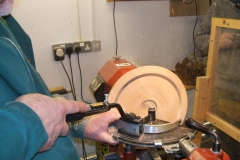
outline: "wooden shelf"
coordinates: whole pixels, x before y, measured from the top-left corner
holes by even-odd
[[[160,0],[115,0],[116,2],[119,1],[162,1]],[[114,2],[114,0],[106,0],[106,2]]]

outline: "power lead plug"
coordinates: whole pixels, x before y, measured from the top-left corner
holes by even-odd
[[[68,46],[65,48],[65,52],[69,57],[70,59],[72,52],[73,54],[73,47],[72,46]]]
[[[57,47],[53,49],[54,53],[54,57],[55,61],[60,61],[64,60],[64,49],[59,47]]]
[[[75,45],[74,48],[74,53],[75,51],[78,55],[81,51],[81,47],[79,45]]]

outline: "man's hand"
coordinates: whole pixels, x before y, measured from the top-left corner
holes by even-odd
[[[40,118],[48,135],[48,139],[42,148],[38,151],[41,152],[48,150],[52,147],[56,140],[59,136],[65,136],[67,135],[69,131],[69,127],[65,120],[66,115],[78,112],[84,112],[87,110],[87,106],[85,103],[81,102],[65,100],[59,100],[46,96],[39,94],[29,94],[18,97],[15,101],[17,102],[21,102],[25,104],[31,108]]]
[[[220,38],[220,41],[219,48],[224,50],[225,49],[229,48],[229,47],[233,46],[234,43],[233,42],[234,35],[230,33],[223,33]]]
[[[108,143],[114,145],[118,143],[117,141],[113,139],[112,135],[110,135],[108,131],[108,127],[109,123],[113,122],[113,121],[117,120],[121,117],[117,109],[114,108],[109,111],[102,114],[91,116],[85,128],[85,130],[84,137],[90,139],[94,140]]]

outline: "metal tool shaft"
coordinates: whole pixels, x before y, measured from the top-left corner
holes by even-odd
[[[72,114],[68,114],[66,117],[66,121],[68,122],[72,122],[80,120],[87,116],[89,116],[105,112],[109,111],[112,108],[117,108],[123,120],[127,121],[128,120],[122,108],[119,103],[113,103],[101,102],[99,103],[95,103],[88,105],[89,107],[88,111],[81,113],[83,112],[80,112]]]

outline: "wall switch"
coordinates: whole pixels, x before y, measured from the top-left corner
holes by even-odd
[[[99,40],[94,40],[91,42],[92,46],[91,44],[92,48],[92,52],[101,51],[101,41]]]

